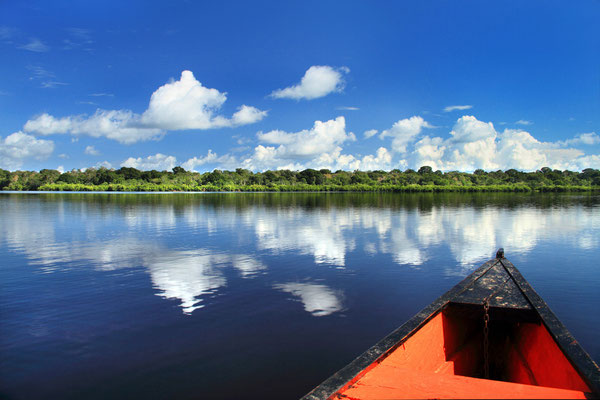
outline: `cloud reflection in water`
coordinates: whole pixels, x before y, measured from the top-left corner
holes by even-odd
[[[291,294],[302,302],[306,311],[317,317],[326,316],[338,311],[342,310],[342,295],[341,291],[335,291],[326,286],[321,284],[301,283],[296,283],[275,284],[274,288]]]
[[[251,279],[263,274],[266,280],[270,271],[257,255],[262,251],[274,256],[305,255],[312,257],[315,264],[345,267],[353,253],[359,251],[371,256],[388,254],[391,262],[401,265],[420,266],[428,260],[437,248],[446,247],[458,265],[464,267],[445,271],[450,275],[462,275],[471,267],[490,257],[498,246],[504,246],[510,254],[531,252],[540,241],[559,241],[584,250],[600,248],[600,221],[596,208],[577,205],[557,208],[544,208],[527,205],[511,208],[491,206],[480,208],[469,206],[435,206],[428,209],[408,208],[342,206],[336,207],[270,207],[256,204],[241,208],[221,206],[214,208],[191,203],[132,204],[127,207],[110,207],[86,201],[68,202],[59,197],[55,202],[41,203],[20,201],[16,198],[4,202],[1,210],[0,239],[8,248],[26,254],[29,264],[41,266],[43,272],[50,273],[59,269],[91,266],[95,269],[103,271],[142,267],[147,271],[159,297],[179,300],[183,313],[190,313],[202,307],[204,299],[229,283],[225,268],[233,268],[241,279]],[[315,316],[329,315],[342,309],[341,300],[343,294],[322,284],[292,282],[268,286],[292,295],[304,304],[305,310]],[[224,240],[210,247],[173,249],[162,239],[170,235],[196,235],[196,244],[218,233]],[[243,243],[245,250],[238,252],[235,245]],[[117,233],[106,236],[107,229]]]

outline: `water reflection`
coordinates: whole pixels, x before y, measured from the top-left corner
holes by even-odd
[[[342,310],[342,293],[339,291],[335,291],[324,285],[320,284],[302,283],[295,282],[291,283],[279,284],[274,285],[274,288],[291,294],[299,299],[303,304],[304,310],[316,317],[326,316],[338,311]]]
[[[462,196],[462,204],[457,197],[410,197],[379,195],[291,195],[287,196],[234,194],[214,196],[142,195],[6,195],[2,196],[0,239],[11,249],[25,254],[30,263],[47,272],[89,265],[100,272],[142,266],[149,275],[157,296],[178,300],[184,313],[188,314],[204,306],[204,299],[228,284],[227,267],[236,272],[239,278],[246,279],[269,275],[269,268],[258,254],[265,253],[270,256],[310,256],[317,266],[347,267],[350,254],[364,253],[384,263],[386,254],[392,263],[416,267],[423,265],[441,248],[447,248],[458,265],[445,271],[449,275],[464,275],[474,265],[489,257],[497,247],[504,246],[513,254],[531,252],[539,241],[560,241],[581,249],[590,250],[600,248],[600,221],[596,200],[556,197],[553,203],[536,202],[530,197],[507,197],[495,204],[493,195],[484,203],[477,197]],[[289,293],[303,302],[305,310],[315,316],[329,315],[341,310],[341,294],[322,284],[292,283],[272,284],[273,289]]]

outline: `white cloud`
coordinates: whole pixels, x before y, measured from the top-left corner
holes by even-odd
[[[68,85],[68,83],[56,81],[44,81],[46,82],[42,82],[40,87],[45,88],[55,88],[60,86],[64,86]]]
[[[161,171],[165,170],[169,171],[173,169],[176,165],[177,161],[175,157],[157,153],[157,154],[143,158],[142,157],[136,158],[131,157],[121,163],[121,167],[128,167],[135,168],[139,170],[156,170]]]
[[[183,168],[189,171],[194,171],[195,167],[203,165],[208,163],[217,161],[218,158],[216,153],[209,149],[206,156],[202,157],[194,157],[189,159],[181,165]]]
[[[42,88],[55,88],[59,86],[64,86],[69,84],[67,83],[54,80],[57,78],[53,72],[47,70],[41,66],[29,65],[26,67],[31,73],[29,80],[34,81],[42,81],[39,86]]]
[[[450,134],[452,137],[452,141],[457,143],[472,142],[496,137],[496,132],[491,122],[487,123],[478,120],[473,116],[463,116],[457,120]]]
[[[65,169],[64,170],[64,166],[61,165],[59,166],[55,169],[61,173],[61,174],[64,173]]]
[[[455,105],[451,106],[447,106],[442,110],[445,112],[450,112],[458,110],[465,110],[473,108],[473,106],[471,105]]]
[[[237,109],[239,110],[233,114],[231,121],[231,126],[238,126],[250,124],[257,122],[261,120],[267,116],[267,111],[263,111],[251,106],[243,105]]]
[[[372,137],[378,133],[378,130],[374,129],[372,129],[364,132],[364,138],[367,139]]]
[[[600,169],[600,155],[591,155],[587,156],[584,156],[580,157],[575,160],[574,161],[577,170],[582,170],[588,168]]]
[[[392,148],[396,153],[405,153],[407,150],[407,146],[415,141],[416,137],[420,134],[423,128],[431,128],[432,126],[419,116],[415,116],[397,121],[390,129],[382,131],[379,137],[382,139],[386,137],[393,137]]]
[[[25,160],[32,159],[43,160],[48,158],[54,152],[54,142],[50,140],[44,140],[36,138],[19,131],[9,135],[4,139],[0,137],[0,167],[12,170],[20,168],[23,164]]]
[[[84,153],[88,155],[96,156],[100,155],[100,152],[92,146],[86,146]]]
[[[29,42],[23,46],[19,46],[19,48],[34,52],[46,52],[50,50],[50,47],[45,44],[40,40],[36,38],[31,38]]]
[[[313,164],[312,166],[318,169],[323,168],[327,168],[333,170],[359,170],[363,171],[380,170],[388,170],[392,169],[392,155],[385,147],[380,147],[374,155],[367,155],[360,158],[347,154],[334,153],[329,159],[320,158],[321,164]]]
[[[250,106],[242,105],[231,119],[218,115],[214,115],[221,107],[227,98],[226,93],[222,93],[215,89],[206,88],[196,79],[191,71],[183,71],[180,80],[165,84],[153,93],[148,109],[142,114],[140,121],[143,125],[168,130],[205,129],[238,126],[253,123],[262,119],[267,115],[267,111],[262,111]]]
[[[180,80],[168,83],[160,87],[152,94],[148,108],[143,114],[137,114],[129,110],[97,110],[92,116],[81,115],[58,118],[45,113],[27,122],[24,127],[25,131],[46,135],[55,134],[88,135],[94,137],[105,137],[127,145],[141,141],[161,139],[168,130],[210,129],[215,128],[240,126],[256,122],[264,118],[268,113],[243,104],[230,119],[216,114],[226,100],[226,94],[214,89],[207,88],[195,79],[191,71],[183,71]],[[95,95],[106,95],[99,93]]]
[[[39,79],[46,79],[55,78],[55,74],[45,69],[44,67],[40,66],[33,65],[29,65],[25,68],[30,71],[32,75],[31,74],[30,80]]]
[[[526,120],[519,120],[514,123],[520,125],[528,126],[533,124],[533,122]]]
[[[335,108],[338,110],[355,111],[359,110],[361,109],[357,107],[345,106]]]
[[[314,126],[309,130],[304,130],[294,133],[276,130],[265,133],[260,132],[256,135],[260,141],[268,145],[259,145],[255,147],[253,156],[243,161],[243,167],[250,169],[270,169],[279,168],[302,169],[302,162],[308,162],[315,165],[331,165],[339,156],[342,149],[340,145],[348,141],[352,141],[356,139],[353,133],[345,131],[345,118],[340,116],[335,119],[324,122],[315,120]]]
[[[43,135],[60,134],[70,134],[75,136],[86,135],[97,138],[103,137],[117,141],[123,144],[132,144],[140,141],[157,140],[164,136],[165,131],[158,128],[148,128],[141,125],[139,116],[128,110],[112,110],[108,111],[99,109],[92,116],[82,115],[57,118],[46,113],[26,122],[23,129],[27,132],[32,132]]]
[[[424,137],[415,144],[414,150],[410,155],[410,164],[414,169],[427,164],[434,169],[448,170],[471,171],[480,168],[485,170],[508,169],[512,168],[529,171],[538,169],[545,166],[555,169],[561,169],[580,170],[589,164],[597,165],[594,156],[586,156],[583,151],[573,148],[560,148],[569,144],[592,143],[596,141],[596,136],[586,134],[577,136],[571,140],[555,142],[542,142],[536,139],[528,132],[521,130],[505,129],[502,133],[498,133],[491,122],[487,123],[478,120],[473,116],[464,116],[459,118],[450,133],[450,137],[446,139],[439,137]]]
[[[363,157],[360,162],[354,170],[358,169],[363,171],[374,170],[389,170],[391,165],[392,159],[392,155],[385,147],[381,147],[376,151],[376,155],[368,155]]]
[[[304,99],[308,100],[323,97],[331,93],[342,91],[345,83],[343,79],[343,74],[349,72],[349,68],[343,67],[338,69],[328,66],[311,66],[305,73],[299,84],[282,89],[275,90],[271,93],[271,97],[277,98]]]
[[[234,169],[239,167],[239,160],[228,154],[219,156],[209,149],[206,156],[196,157],[191,158],[181,164],[180,165],[175,156],[158,153],[154,155],[143,158],[142,157],[136,158],[131,157],[121,163],[121,167],[132,167],[141,170],[172,170],[175,166],[179,165],[188,171],[195,171],[196,167],[211,163],[216,163],[228,169]]]
[[[578,144],[587,145],[594,145],[600,143],[600,136],[593,132],[588,133],[583,133],[576,135],[573,139],[569,139],[564,141],[559,141],[558,144],[563,146],[574,145],[580,145]]]
[[[105,161],[100,162],[95,165],[94,168],[98,169],[101,168],[111,169],[112,168],[112,164],[109,162],[105,160]]]

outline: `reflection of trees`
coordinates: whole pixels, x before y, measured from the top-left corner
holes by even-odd
[[[42,193],[34,195],[38,201],[52,203],[59,201],[73,205],[80,203],[86,207],[94,207],[97,211],[123,209],[129,206],[168,207],[174,210],[175,214],[180,214],[190,207],[202,207],[220,210],[226,209],[241,210],[255,207],[284,208],[321,209],[355,207],[368,207],[428,211],[436,207],[454,207],[458,208],[471,207],[491,207],[512,209],[527,206],[543,208],[580,206],[591,207],[599,203],[600,199],[592,193],[582,193],[575,195],[555,193],[533,194],[509,193],[497,193],[490,193],[159,193]],[[6,193],[1,195],[16,199],[27,199],[32,194]]]

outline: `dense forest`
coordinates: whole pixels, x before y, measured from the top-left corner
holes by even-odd
[[[578,172],[555,170],[545,167],[535,172],[522,172],[514,169],[487,172],[479,169],[471,173],[434,171],[428,166],[423,166],[417,171],[412,170],[372,171],[337,171],[308,169],[301,171],[279,170],[254,173],[248,170],[239,168],[234,171],[224,171],[218,170],[202,173],[187,171],[181,167],[176,167],[169,171],[141,171],[134,168],[124,167],[116,170],[103,168],[70,171],[62,173],[56,170],[44,169],[40,171],[9,171],[0,169],[0,186],[1,190],[80,191],[384,191],[388,192],[451,191],[577,191],[600,190],[600,170],[588,169]]]

